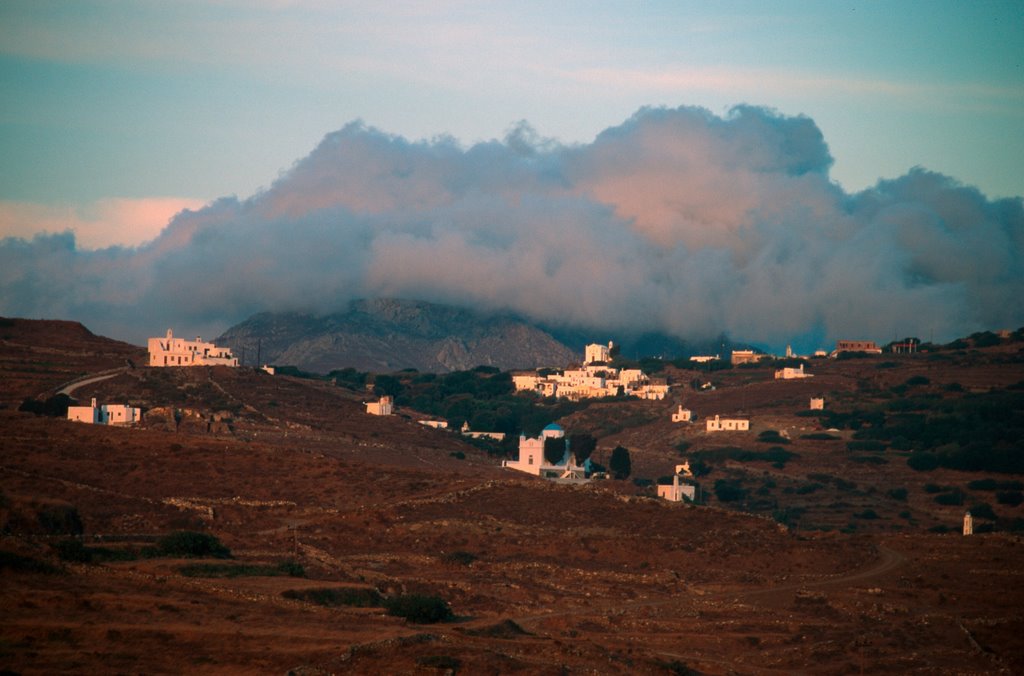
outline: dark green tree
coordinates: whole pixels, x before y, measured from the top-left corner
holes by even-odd
[[[379,395],[389,395],[395,397],[399,395],[403,388],[400,378],[390,375],[376,375],[374,382],[375,392]]]
[[[591,456],[596,447],[597,440],[591,435],[587,433],[575,434],[570,436],[569,441],[570,450],[574,455],[578,463],[582,463]]]
[[[555,464],[561,461],[565,453],[565,439],[548,437],[544,441],[544,457],[549,464]]]
[[[631,472],[631,462],[629,450],[620,445],[615,448],[612,453],[609,462],[609,468],[617,479],[623,479],[628,478]]]

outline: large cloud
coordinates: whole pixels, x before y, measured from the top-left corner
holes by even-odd
[[[107,334],[138,340],[172,326],[183,332],[216,332],[256,311],[299,309],[330,311],[357,297],[395,296],[461,304],[488,310],[512,310],[544,322],[594,328],[595,335],[662,330],[688,339],[728,334],[768,345],[830,343],[838,337],[888,339],[896,332],[943,340],[981,329],[1024,325],[1024,212],[1021,199],[993,201],[947,177],[919,169],[852,196],[828,180],[831,156],[814,121],[744,106],[722,118],[698,108],[644,109],[586,145],[566,146],[540,137],[526,124],[517,125],[506,138],[463,149],[451,138],[415,143],[355,123],[333,132],[268,190],[243,201],[228,198],[176,216],[157,239],[136,249],[78,250],[70,234],[0,241],[0,314],[75,318]]]

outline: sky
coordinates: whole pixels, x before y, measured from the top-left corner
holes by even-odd
[[[743,340],[822,342],[859,329],[879,340],[901,329],[946,337],[998,323],[1022,323],[1020,195],[1024,195],[1024,13],[1019,2],[330,2],[322,0],[89,1],[5,0],[0,6],[0,233],[0,313],[79,319],[109,335],[137,340],[175,319],[214,333],[260,309],[330,308],[360,294],[393,293],[516,311],[549,321],[565,318],[606,329],[636,326],[688,335],[730,333]],[[483,260],[502,268],[508,283],[496,284],[484,270],[451,280],[449,267],[425,268],[423,257]],[[288,243],[312,256],[335,254],[352,268],[340,275],[326,259],[290,272],[276,258]],[[812,256],[796,280],[770,256]],[[212,292],[235,287],[226,270],[248,280],[246,300]],[[829,293],[811,287],[838,267],[848,271]],[[856,301],[845,319],[834,309],[857,293],[882,306]],[[189,298],[161,297],[156,286],[177,285]],[[588,238],[589,259],[569,247]],[[534,251],[536,237],[551,239],[547,252]],[[165,303],[160,312],[139,311],[153,301]],[[167,278],[171,271],[191,275],[188,283]],[[212,254],[211,239],[234,246]],[[780,299],[806,302],[798,311]]]

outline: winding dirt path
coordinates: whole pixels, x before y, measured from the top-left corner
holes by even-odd
[[[74,391],[83,386],[109,379],[128,371],[131,367],[124,366],[113,370],[87,376],[73,381],[65,385],[58,390],[58,394],[64,394],[70,396]]]

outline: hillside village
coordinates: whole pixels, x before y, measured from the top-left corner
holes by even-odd
[[[0,564],[60,568],[63,575],[7,567],[4,668],[58,672],[103,669],[182,670],[182,656],[165,646],[188,643],[195,664],[231,671],[287,671],[307,664],[326,671],[408,673],[436,663],[459,664],[460,672],[547,669],[668,673],[681,665],[709,674],[769,660],[787,672],[806,671],[826,658],[855,671],[860,660],[874,670],[977,671],[997,658],[1013,671],[1024,663],[1015,617],[1020,613],[1018,538],[1024,529],[1024,467],[1018,463],[1024,426],[1024,334],[979,334],[945,346],[837,351],[834,357],[760,356],[755,359],[605,361],[605,383],[633,369],[666,386],[664,399],[629,395],[557,397],[515,387],[513,373],[485,367],[451,374],[336,372],[324,376],[238,366],[218,345],[186,340],[173,355],[164,336],[154,367],[149,351],[94,336],[79,327],[14,320],[0,331],[1,520],[5,526]],[[219,537],[234,559],[177,559],[146,553],[165,535],[184,531]],[[431,627],[388,615],[382,604],[416,594],[443,603],[458,619]],[[380,607],[322,606],[303,593],[357,589]],[[588,367],[601,362],[601,351],[583,355]]]

